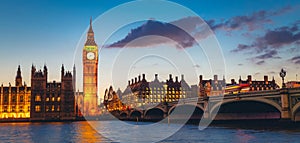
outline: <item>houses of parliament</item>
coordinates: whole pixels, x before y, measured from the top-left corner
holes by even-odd
[[[1,85],[0,94],[0,119],[5,119],[9,120],[13,119],[17,121],[19,119],[34,121],[71,120],[75,120],[76,115],[75,98],[73,88],[73,82],[75,78],[70,71],[65,71],[63,64],[61,70],[61,82],[48,82],[48,69],[46,64],[43,69],[38,69],[32,64],[31,73],[31,87],[22,82],[22,75],[20,66],[18,67],[17,72],[15,79],[15,85],[3,86],[3,84]],[[75,72],[75,67],[73,70],[73,75]]]
[[[97,93],[98,75],[97,77],[98,69],[98,48],[94,38],[94,34],[92,26],[92,20],[91,18],[86,42],[83,48],[82,56],[83,60],[83,92],[79,92],[75,93],[76,87],[76,70],[74,64],[73,71],[66,71],[64,65],[61,66],[61,81],[59,82],[54,81],[50,82],[48,80],[48,68],[45,64],[42,69],[37,69],[35,65],[32,65],[31,70],[31,86],[26,85],[26,83],[22,81],[22,76],[21,67],[18,66],[14,85],[5,86],[1,85],[0,92],[0,121],[24,121],[55,121],[76,120],[76,117],[90,116],[94,116],[98,115],[98,97]]]

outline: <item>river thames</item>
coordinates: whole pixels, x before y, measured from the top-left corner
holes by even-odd
[[[83,121],[81,122],[65,122],[43,123],[0,123],[0,134],[1,142],[24,142],[28,143],[33,142],[56,142],[63,143],[76,142],[80,143],[87,142],[101,142],[105,143],[110,142],[123,142],[111,140],[107,138],[100,134],[96,131],[90,126],[89,122]],[[300,134],[300,129],[288,129],[290,130],[282,129],[283,130],[278,129],[274,130],[264,129],[249,129],[233,127],[221,127],[211,126],[203,130],[199,130],[197,125],[184,125],[180,130],[171,136],[161,141],[163,143],[179,143],[183,142],[196,143],[205,143],[209,142],[214,143],[240,143],[257,142],[262,143],[273,142],[290,142],[292,143],[299,142]],[[102,121],[97,123],[106,128],[106,134],[110,132],[110,127],[114,126],[119,123],[113,123],[116,121]],[[133,122],[126,122],[135,126],[142,126],[151,123],[140,123],[137,125]],[[122,138],[125,129],[120,126],[120,133],[117,135]],[[154,131],[157,134],[162,134],[162,133]],[[128,130],[126,134],[131,133]],[[169,126],[177,126],[172,124]],[[162,126],[166,126],[163,123]],[[136,138],[133,135],[132,138]],[[144,135],[145,137],[148,135]]]

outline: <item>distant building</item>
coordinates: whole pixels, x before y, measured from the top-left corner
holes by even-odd
[[[273,78],[271,81],[268,79],[268,76],[264,76],[264,80],[262,81],[258,81],[254,80],[253,82],[252,77],[251,75],[248,75],[247,80],[242,80],[240,76],[239,83],[240,84],[249,84],[249,91],[254,91],[271,90],[278,89],[279,87],[276,83],[274,77]]]
[[[83,117],[83,113],[82,113],[84,106],[84,99],[83,92],[81,92],[77,91],[75,94],[75,99],[76,103],[75,101],[76,112],[76,116],[79,117]]]
[[[214,75],[214,79],[204,80],[202,75],[200,75],[199,78],[199,88],[198,92],[199,91],[198,95],[201,96],[215,96],[222,95],[224,94],[226,82],[224,76],[222,80],[218,80],[218,76],[216,75]]]
[[[126,110],[126,108],[120,99],[119,95],[114,91],[113,90],[112,86],[110,86],[109,90],[106,89],[104,97],[104,103],[103,103],[107,110],[110,111],[122,110]]]
[[[43,71],[41,70],[37,71],[35,67],[36,66],[32,66],[31,75],[31,95],[30,116],[30,120],[34,121],[35,120],[75,120],[75,98],[73,88],[73,80],[71,72],[65,72],[63,65],[61,71],[61,82],[47,82],[48,73],[48,69],[45,65]]]
[[[274,79],[274,78],[270,81],[268,80],[268,76],[264,76],[264,80],[262,81],[254,81],[253,82],[251,74],[250,76],[249,74],[246,80],[242,80],[240,76],[238,83],[233,79],[231,79],[231,83],[226,84],[225,94],[233,94],[247,92],[255,91],[270,90],[278,89],[279,87],[276,83]]]
[[[289,88],[296,88],[300,87],[300,82],[298,81],[290,81],[286,83],[286,87]]]
[[[113,101],[113,95],[118,95],[121,101],[123,108],[121,109],[132,108],[142,107],[146,108],[149,104],[149,106],[164,102],[171,102],[178,101],[179,99],[191,97],[192,95],[191,87],[185,82],[183,74],[180,81],[179,82],[178,77],[175,77],[175,81],[170,73],[169,78],[166,82],[161,82],[158,80],[158,76],[156,73],[154,80],[150,82],[146,81],[145,74],[142,74],[142,79],[140,75],[138,78],[135,78],[130,81],[128,81],[128,85],[126,89],[125,89],[123,93],[119,90],[115,93],[110,93],[113,92],[110,87],[110,90],[106,90],[104,101],[104,102],[109,103],[109,101]]]
[[[31,89],[24,82],[24,86],[22,83],[22,78],[20,66],[19,65],[17,72],[17,74],[15,80],[15,86],[12,86],[10,83],[9,86],[5,87],[4,88],[3,83],[0,88],[0,119],[13,118],[29,118],[30,116],[30,103]]]

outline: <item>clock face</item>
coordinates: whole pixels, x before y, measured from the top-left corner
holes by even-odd
[[[95,53],[91,52],[90,52],[88,53],[87,54],[87,59],[91,60],[95,59]]]

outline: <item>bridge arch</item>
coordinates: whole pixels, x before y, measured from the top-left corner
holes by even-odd
[[[281,118],[281,106],[277,103],[273,101],[268,99],[258,98],[253,98],[249,99],[242,99],[238,100],[234,99],[226,100],[219,102],[211,108],[210,113],[212,115],[216,114],[215,120],[225,120],[230,118],[231,120],[238,119],[277,119]],[[265,109],[266,111],[261,110],[259,109]],[[252,105],[250,108],[248,106]],[[219,111],[215,110],[219,109]],[[242,111],[245,110],[245,112]]]
[[[144,119],[149,120],[153,120],[158,121],[164,119],[164,113],[165,113],[163,109],[163,108],[156,107],[154,108],[149,109],[145,112],[144,117]]]
[[[142,111],[136,110],[132,110],[129,115],[131,116],[128,116],[132,119],[134,119],[139,118],[139,120],[142,116]]]
[[[204,111],[204,107],[203,107],[198,104],[197,105],[193,104],[177,104],[173,106],[168,110],[168,115],[170,115],[173,110],[177,107],[184,106],[195,106],[193,107],[198,108],[202,110],[203,111]]]
[[[120,119],[126,119],[128,115],[127,112],[121,112],[120,115]]]
[[[293,106],[291,113],[292,113],[292,120],[296,121],[300,121],[300,102],[298,102],[295,106],[294,104],[294,108]]]
[[[193,104],[178,104],[173,106],[169,109],[168,114],[172,119],[184,119],[189,118],[191,120],[200,120],[202,117],[204,113],[204,108],[198,104],[197,105]],[[187,113],[189,113],[185,111],[191,111],[193,108],[193,112],[191,112],[191,115],[185,114]],[[173,111],[175,111],[175,109],[176,111],[174,114]],[[177,109],[175,108],[180,109],[178,110],[176,110]],[[181,109],[182,107],[182,111]]]
[[[110,114],[116,117],[118,117],[120,115],[120,111],[116,110],[115,111],[111,111]]]
[[[154,106],[156,107],[151,107],[146,109],[145,111],[147,111],[145,113],[152,109],[156,108],[162,110],[163,112],[167,112],[166,109],[161,106]]]

